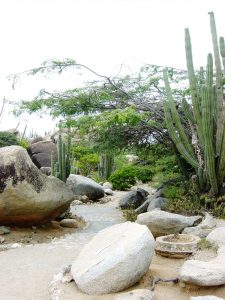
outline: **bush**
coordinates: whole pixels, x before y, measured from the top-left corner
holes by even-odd
[[[78,162],[77,165],[80,170],[82,175],[86,176],[94,172],[98,168],[99,158],[97,154],[87,154],[83,156],[82,156]]]
[[[15,135],[15,134],[7,132],[1,131],[0,134],[0,147],[4,147],[14,145],[18,145],[19,143],[16,136]]]
[[[21,140],[20,138],[18,142],[20,146],[26,149],[27,149],[31,146],[30,145],[29,141],[25,138],[21,138]]]
[[[134,166],[131,165],[124,167],[116,171],[109,177],[109,181],[113,183],[113,188],[119,190],[124,190],[128,189],[133,185],[135,184],[137,180],[141,180],[142,182],[146,182],[151,180],[153,172],[149,166]]]
[[[175,199],[179,198],[178,199],[185,195],[185,189],[182,187],[172,185],[170,186],[166,186],[163,191],[163,194],[166,198],[171,199]]]

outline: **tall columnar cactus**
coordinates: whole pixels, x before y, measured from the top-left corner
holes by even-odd
[[[185,28],[185,39],[186,57],[192,104],[189,104],[186,99],[182,99],[182,107],[185,117],[189,123],[192,140],[185,132],[179,115],[176,108],[169,82],[167,73],[167,69],[164,69],[164,79],[167,97],[164,103],[165,118],[168,131],[179,152],[195,170],[199,180],[199,185],[202,190],[206,191],[210,190],[211,194],[216,196],[224,192],[223,185],[225,178],[225,101],[223,93],[224,77],[224,72],[222,71],[220,55],[221,54],[223,65],[225,70],[225,46],[224,39],[220,37],[220,54],[219,51],[219,47],[214,16],[213,12],[210,12],[210,23],[213,47],[214,51],[215,71],[215,79],[214,81],[213,58],[212,54],[208,54],[206,73],[205,79],[203,75],[203,69],[201,68],[199,76],[196,76],[193,65],[191,39],[190,38],[189,30]]]
[[[114,163],[114,158],[112,154],[108,153],[102,153],[100,156],[100,161],[98,167],[99,177],[104,180],[107,180],[110,176],[112,174]]]
[[[51,175],[52,175],[60,179],[65,182],[70,173],[71,167],[71,137],[70,128],[68,128],[67,143],[68,144],[63,143],[62,139],[61,130],[61,124],[59,130],[59,135],[57,145],[58,161],[55,161],[53,153],[51,156]]]

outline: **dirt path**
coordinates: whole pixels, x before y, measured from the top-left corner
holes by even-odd
[[[0,263],[1,267],[0,278],[0,299],[7,300],[48,300],[52,298],[49,292],[49,284],[52,280],[54,275],[60,272],[63,266],[71,264],[75,259],[82,247],[100,230],[107,227],[124,221],[121,211],[117,207],[118,200],[123,192],[116,192],[115,196],[111,197],[111,201],[105,204],[81,205],[72,208],[73,212],[87,220],[88,224],[85,228],[78,232],[70,234],[46,244],[38,244],[10,250],[4,252],[0,252]],[[203,295],[207,295],[211,294],[220,297],[225,297],[225,287],[200,289],[194,289],[181,288],[178,284],[166,283],[160,283],[156,285],[155,292],[158,300],[189,300],[190,296]],[[179,270],[184,261],[180,259],[171,259],[165,258],[155,255],[149,271],[141,281],[129,290],[136,288],[150,288],[153,277],[168,278],[173,278],[178,276]],[[63,293],[58,299],[63,300],[112,300],[114,295],[92,296],[81,293],[77,288],[74,282],[71,283],[58,285],[58,290],[62,289]],[[198,254],[199,257],[206,258],[212,256],[212,253],[206,251]]]

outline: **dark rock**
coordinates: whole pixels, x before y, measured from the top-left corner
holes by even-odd
[[[119,206],[122,208],[120,209],[125,209],[134,208],[134,209],[140,206],[146,199],[146,198],[149,194],[146,190],[138,188],[137,190],[128,192],[120,199]]]
[[[28,148],[28,152],[33,162],[38,168],[45,167],[51,167],[51,154],[52,152],[56,161],[57,159],[57,146],[51,141],[40,141],[38,142],[33,144]]]
[[[163,189],[161,188],[159,189],[157,189],[155,193],[153,195],[149,195],[145,201],[144,201],[142,205],[135,209],[135,212],[138,214],[142,213],[147,212],[147,210],[152,200],[157,198],[161,196],[163,193]]]

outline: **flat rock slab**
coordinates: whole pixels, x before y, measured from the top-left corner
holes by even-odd
[[[155,210],[138,215],[137,220],[136,222],[140,224],[145,225],[147,226],[155,237],[170,234],[180,233],[183,229],[187,227],[192,226],[197,222],[201,220],[201,216],[193,216],[189,217],[164,211],[158,210],[157,209]]]
[[[154,300],[156,299],[154,295],[154,293],[147,289],[137,289],[115,296],[113,300]]]
[[[148,271],[154,252],[155,241],[152,235],[146,226],[142,226],[131,222],[125,222],[125,223],[115,225],[101,231],[83,248],[78,257],[72,265],[71,273],[78,287],[84,292],[88,294],[104,294],[121,291],[131,286],[141,279],[142,276]]]

